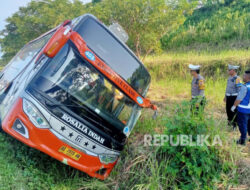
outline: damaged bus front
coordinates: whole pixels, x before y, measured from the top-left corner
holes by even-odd
[[[116,163],[122,149],[140,114],[142,108],[148,108],[157,109],[145,98],[150,82],[150,75],[143,65],[120,39],[92,15],[84,15],[71,21],[66,22],[24,46],[3,70],[0,76],[0,108],[2,127],[4,131],[31,147],[35,148],[62,162],[100,179],[105,179],[109,174]]]

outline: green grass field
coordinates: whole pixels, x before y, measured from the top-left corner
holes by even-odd
[[[223,100],[226,82],[226,68],[228,63],[236,63],[241,65],[245,68],[250,65],[250,53],[247,51],[227,51],[216,54],[187,52],[189,53],[170,53],[159,56],[150,56],[145,59],[145,64],[149,69],[152,75],[152,83],[148,95],[159,107],[159,117],[155,120],[151,119],[152,111],[148,110],[144,110],[142,115],[128,141],[128,143],[121,155],[120,160],[108,179],[102,181],[88,177],[87,175],[70,167],[63,164],[36,150],[32,149],[3,133],[0,133],[0,190],[21,190],[42,189],[47,190],[108,189],[201,189],[226,189],[242,187],[243,188],[249,185],[250,176],[247,170],[239,170],[243,167],[250,167],[250,149],[248,145],[246,148],[237,147],[232,141],[238,137],[238,132],[233,132],[227,126]],[[222,137],[223,143],[223,147],[209,148],[182,148],[178,147],[174,148],[165,146],[160,154],[158,148],[143,146],[143,134],[175,134],[184,132],[189,133],[204,133],[213,135],[218,134]],[[192,118],[186,105],[190,98],[190,86],[191,78],[187,66],[189,63],[202,65],[204,69],[202,73],[206,78],[206,95],[208,100],[208,104],[205,111],[205,119],[197,120]],[[241,153],[249,165],[239,166],[238,164],[241,159]],[[204,126],[199,128],[196,126]],[[208,169],[205,165],[209,165]]]
[[[188,64],[197,64],[201,65],[201,75],[205,76],[206,82],[206,95],[208,99],[211,103],[209,106],[220,110],[223,106],[223,100],[226,86],[227,74],[227,64],[233,64],[240,65],[239,76],[243,77],[242,76],[245,69],[250,68],[250,51],[244,50],[230,50],[228,51],[223,51],[214,53],[210,52],[192,52],[194,51],[183,53],[169,52],[165,54],[158,56],[150,56],[145,59],[145,64],[149,70],[151,74],[152,78],[152,83],[151,88],[149,92],[149,97],[157,101],[161,101],[165,99],[176,100],[190,99],[190,91],[191,86],[190,84],[192,79],[188,68]]]

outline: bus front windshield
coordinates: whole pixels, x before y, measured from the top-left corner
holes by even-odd
[[[116,127],[122,130],[129,120],[132,115],[139,108],[136,104],[111,83],[106,78],[81,56],[72,43],[68,42],[52,60],[48,62],[43,70],[35,79],[35,87],[50,97],[63,104],[68,104],[69,97],[72,101],[69,103],[76,103],[76,105],[86,106],[98,115]],[[77,113],[75,114],[82,115]]]

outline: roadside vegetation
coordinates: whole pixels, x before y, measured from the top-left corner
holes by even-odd
[[[139,190],[192,189],[246,189],[250,187],[250,146],[243,147],[234,145],[239,135],[238,131],[233,131],[227,124],[223,100],[225,91],[227,74],[227,64],[236,64],[242,66],[239,72],[240,76],[245,69],[250,68],[249,33],[249,0],[238,1],[234,0],[204,0],[201,9],[196,9],[199,3],[193,0],[191,4],[186,4],[186,1],[177,1],[181,4],[170,4],[168,8],[174,10],[169,14],[161,15],[158,10],[162,10],[163,0],[149,0],[154,5],[149,10],[147,1],[131,0],[127,1],[113,0],[95,1],[89,4],[83,5],[80,1],[58,0],[46,0],[42,1],[34,1],[8,19],[8,24],[2,34],[0,42],[4,55],[0,61],[0,65],[4,66],[11,58],[25,43],[57,25],[66,19],[70,19],[88,12],[93,13],[105,23],[109,24],[114,20],[118,20],[131,37],[128,44],[144,62],[152,77],[152,82],[147,96],[156,103],[159,109],[159,114],[156,120],[152,119],[153,112],[149,110],[144,110],[128,141],[118,163],[108,178],[104,181],[91,178],[85,174],[61,163],[44,154],[21,143],[4,133],[0,133],[0,190],[7,190],[11,189],[24,190],[42,189],[47,190],[79,190],[96,189],[100,190],[111,189],[117,190],[130,189]],[[190,134],[209,134],[211,139],[216,135],[220,136],[223,146],[183,147],[179,146],[173,147],[166,143],[161,146],[144,146],[144,134],[163,134],[167,135]],[[189,106],[191,77],[188,68],[188,64],[198,64],[202,66],[201,73],[206,79],[206,96],[208,101],[205,111],[204,117],[194,117],[190,112]],[[167,20],[160,20],[170,16]],[[158,20],[151,19],[157,16]],[[161,27],[169,23],[167,27]]]
[[[217,1],[210,0],[212,1],[207,1],[207,5],[195,10],[194,10],[193,14],[186,19],[183,25],[182,25],[176,30],[174,30],[167,34],[161,39],[162,45],[164,49],[187,50],[191,48],[197,51],[205,50],[210,51],[216,51],[222,49],[232,50],[235,49],[244,49],[248,50],[250,43],[250,34],[249,30],[250,26],[250,4],[249,0],[242,0],[238,1],[232,0]]]
[[[150,119],[150,113],[144,113],[134,132],[132,133],[127,145],[121,156],[118,164],[107,180],[103,181],[93,179],[82,173],[61,163],[38,151],[30,148],[5,134],[0,134],[0,142],[1,150],[0,157],[1,161],[0,170],[0,189],[86,189],[194,189],[208,189],[214,185],[224,187],[231,187],[237,184],[236,169],[236,156],[238,152],[235,146],[229,145],[226,136],[226,126],[223,120],[215,121],[212,116],[201,120],[194,117],[190,114],[188,102],[184,102],[180,105],[173,105],[169,108],[162,108],[164,113],[155,120]],[[148,133],[155,134],[166,134],[170,135],[186,134],[190,135],[203,134],[211,134],[211,140],[214,135],[220,135],[224,146],[222,147],[210,147],[204,146],[192,147],[170,146],[167,143],[160,147],[148,147],[143,144],[143,135]],[[166,117],[165,113],[170,115],[172,117]]]
[[[93,179],[83,173],[63,164],[36,150],[32,149],[3,133],[0,134],[0,144],[1,148],[0,157],[0,189],[51,189],[55,190],[68,189],[211,189],[212,185],[215,189],[226,189],[236,187],[241,187],[246,188],[250,180],[246,168],[250,164],[249,160],[250,154],[249,147],[243,148],[236,146],[234,142],[238,137],[239,133],[233,131],[227,127],[223,100],[226,81],[226,65],[229,59],[241,63],[243,67],[249,66],[249,54],[244,51],[240,51],[233,56],[229,53],[220,54],[218,57],[210,54],[200,54],[190,53],[178,55],[179,54],[170,54],[155,56],[150,56],[145,59],[145,63],[152,75],[152,84],[148,96],[159,106],[159,117],[155,120],[152,119],[153,112],[149,110],[144,110],[142,115],[128,141],[128,145],[125,148],[117,165],[111,174],[109,178],[104,181]],[[215,62],[221,62],[220,72],[207,74],[202,71],[206,76],[207,80],[206,85],[206,94],[208,99],[208,103],[205,112],[205,118],[201,120],[192,117],[189,110],[190,88],[191,77],[187,68],[187,63],[195,63],[211,65]],[[221,137],[223,146],[207,147],[172,147],[166,144],[161,147],[144,147],[144,134],[169,134],[173,135],[182,134],[210,134],[212,138],[215,134]],[[247,159],[242,161],[241,153]],[[170,60],[176,60],[175,64]],[[161,67],[157,68],[160,63]]]

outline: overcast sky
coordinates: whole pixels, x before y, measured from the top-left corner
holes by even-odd
[[[18,11],[19,7],[24,6],[25,6],[32,0],[5,0],[4,3],[2,1],[4,0],[1,0],[0,13],[0,30],[4,29],[4,27],[6,24],[5,20],[10,16],[17,11]],[[85,2],[89,2],[92,0],[81,0],[81,1],[87,3]]]

